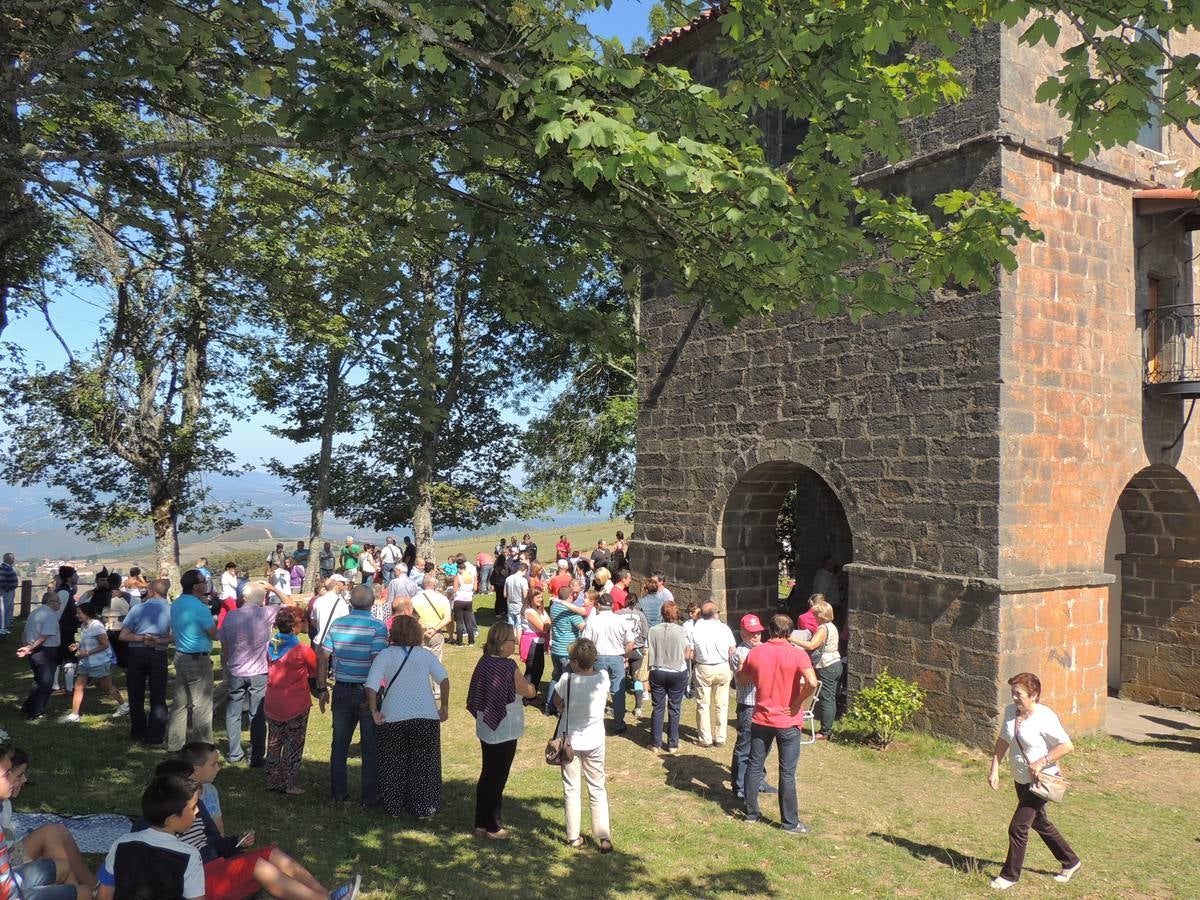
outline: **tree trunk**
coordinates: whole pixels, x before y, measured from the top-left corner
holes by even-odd
[[[418,556],[436,564],[436,547],[434,542],[432,518],[433,507],[432,486],[434,470],[435,445],[426,435],[426,441],[414,463],[413,484],[414,499],[412,518],[414,537]]]
[[[330,350],[327,364],[317,474],[310,495],[311,508],[309,542],[310,555],[303,588],[305,592],[316,592],[319,569],[319,556],[323,542],[323,518],[328,506],[333,437],[340,405],[343,352],[339,350]]]
[[[164,485],[151,485],[151,511],[154,534],[157,577],[169,578],[171,584],[170,593],[172,597],[178,596],[180,592],[180,553],[178,533],[178,513],[174,497],[166,496],[168,492]]]

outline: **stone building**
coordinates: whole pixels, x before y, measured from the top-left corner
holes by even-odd
[[[783,496],[797,487],[797,570],[804,590],[821,556],[832,554],[848,576],[850,690],[884,669],[919,681],[929,692],[921,726],[983,746],[992,744],[1012,674],[1028,669],[1041,675],[1047,699],[1075,732],[1101,727],[1108,693],[1161,704],[1200,709],[1200,504],[1193,486],[1200,474],[1197,424],[1187,427],[1191,399],[1200,394],[1200,358],[1194,334],[1192,229],[1200,226],[1200,203],[1179,185],[1179,173],[1199,160],[1185,137],[1168,128],[1148,128],[1137,145],[1075,163],[1059,152],[1065,127],[1050,107],[1034,103],[1035,87],[1058,64],[1055,51],[1018,44],[1018,33],[993,26],[973,36],[958,65],[970,82],[970,97],[915,127],[910,159],[862,177],[923,197],[954,187],[998,190],[1021,206],[1046,239],[1019,247],[1019,268],[989,293],[935,295],[918,314],[852,322],[794,314],[728,328],[704,316],[703,297],[676,298],[669,284],[652,285],[642,305],[636,479],[638,566],[664,572],[678,599],[716,597],[729,617],[773,609],[777,592],[776,522]],[[714,76],[714,16],[671,33],[652,51],[658,62],[690,66],[701,81]]]

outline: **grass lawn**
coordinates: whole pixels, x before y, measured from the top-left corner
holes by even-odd
[[[481,842],[470,836],[479,751],[471,718],[462,705],[477,649],[446,648],[452,686],[451,718],[442,729],[445,808],[434,822],[423,824],[328,801],[329,720],[315,711],[310,719],[302,798],[267,794],[260,771],[230,766],[218,781],[229,831],[252,829],[304,861],[330,885],[353,871],[362,872],[367,897],[664,897],[711,896],[798,897],[824,895],[948,897],[983,896],[1004,858],[1006,826],[1014,804],[1011,785],[994,794],[985,785],[986,757],[976,750],[914,734],[886,753],[837,742],[804,748],[799,765],[802,816],[816,831],[804,839],[783,834],[777,826],[777,805],[763,804],[771,823],[743,824],[727,787],[730,747],[705,751],[694,746],[694,705],[684,705],[684,753],[660,760],[648,751],[648,721],[608,741],[608,781],[616,853],[601,857],[592,843],[580,853],[564,848],[560,774],[541,761],[552,720],[530,710],[505,801],[506,824],[515,832],[511,842]],[[1101,897],[1200,897],[1200,754],[1117,743],[1110,739],[1082,739],[1067,763],[1074,790],[1052,816],[1084,860],[1084,870],[1067,886],[1050,880],[1058,866],[1033,834],[1024,879],[1008,896]],[[57,724],[66,702],[54,697],[50,720],[28,726],[17,710],[31,680],[26,665],[14,657],[17,634],[2,643],[0,725],[33,757],[30,782],[17,804],[18,811],[135,813],[146,775],[162,755],[126,744],[127,720],[110,721],[111,703],[89,692],[81,725]],[[218,739],[224,750],[221,709],[217,710]],[[358,773],[351,758],[352,794]]]

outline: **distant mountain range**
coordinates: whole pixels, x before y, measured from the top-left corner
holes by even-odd
[[[141,555],[152,551],[153,541],[150,534],[118,546],[92,542],[72,532],[68,523],[56,519],[48,509],[45,501],[58,493],[44,488],[25,488],[0,483],[0,552],[13,552],[18,559],[80,559],[94,555],[108,555],[118,551],[123,555]],[[259,470],[236,476],[210,476],[207,481],[212,501],[221,506],[242,503],[249,509],[262,508],[270,511],[271,516],[247,521],[239,528],[221,535],[183,534],[180,540],[186,545],[220,538],[225,543],[240,543],[270,539],[290,541],[307,538],[310,512],[301,499],[287,492],[274,476]],[[534,520],[509,520],[485,529],[486,533],[506,534],[516,531],[562,527],[607,519],[606,515],[581,512],[565,512]],[[324,523],[325,534],[336,543],[349,533],[366,540],[382,539],[383,535],[365,531],[330,516]],[[469,533],[460,531],[437,532],[439,539],[455,539]],[[405,532],[402,528],[392,532],[398,537]]]

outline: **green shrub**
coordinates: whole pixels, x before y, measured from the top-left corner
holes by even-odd
[[[900,731],[924,705],[926,693],[917,683],[890,675],[886,668],[871,685],[865,687],[856,694],[853,705],[847,717],[849,727],[866,733],[873,742],[884,748],[888,746]]]

